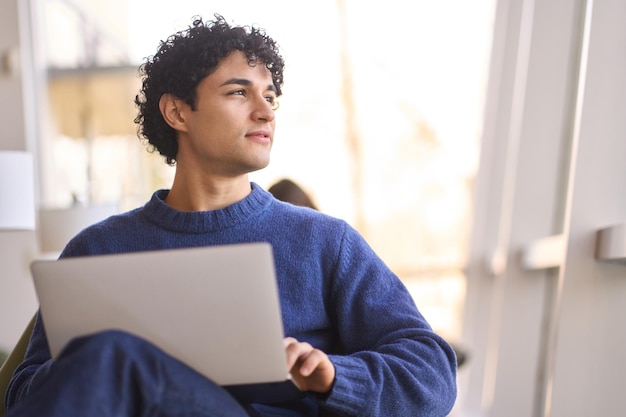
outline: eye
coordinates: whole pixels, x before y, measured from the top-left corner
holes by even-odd
[[[245,96],[246,94],[245,90],[241,89],[237,90],[235,90],[229,93],[231,95],[240,95]]]
[[[277,110],[279,106],[279,105],[278,101],[276,97],[272,95],[267,95],[269,96],[265,96],[266,101],[270,104],[273,110]]]

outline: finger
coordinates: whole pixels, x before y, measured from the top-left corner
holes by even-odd
[[[296,349],[291,346],[298,344],[298,340],[292,337],[285,337],[283,341],[285,349],[288,369],[290,371],[297,360],[299,356],[293,353]]]
[[[320,351],[315,349],[300,358],[300,364],[298,370],[301,375],[307,377],[311,375],[315,371],[319,365],[323,363],[326,357],[327,356]]]
[[[335,376],[335,371],[334,366],[326,354],[320,350],[314,349],[301,357],[292,370],[292,374],[293,380],[297,382],[297,386],[302,390],[309,390],[317,392],[328,392],[332,386]]]
[[[291,370],[298,362],[303,360],[309,352],[313,350],[313,347],[309,343],[303,342],[293,342],[286,347],[286,351],[288,367]]]
[[[284,346],[285,348],[289,345],[293,343],[298,343],[298,340],[292,337],[285,337],[283,340]]]

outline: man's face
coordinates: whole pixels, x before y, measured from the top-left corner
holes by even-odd
[[[196,110],[191,110],[190,106],[182,104],[181,115],[185,121],[185,129],[179,132],[179,149],[177,157],[178,166],[190,166],[204,173],[230,177],[249,173],[267,166],[273,139],[275,124],[273,105],[276,99],[276,95],[271,74],[261,61],[251,67],[244,53],[236,50],[220,62],[215,71],[208,76],[198,85],[197,92]]]

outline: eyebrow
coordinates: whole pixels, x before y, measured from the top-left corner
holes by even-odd
[[[253,84],[250,80],[244,78],[231,78],[226,81],[219,86],[235,85],[250,86]],[[272,84],[267,85],[267,90],[274,91],[272,92],[277,92],[277,91],[276,87]]]

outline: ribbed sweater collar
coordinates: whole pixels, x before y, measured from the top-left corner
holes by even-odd
[[[243,223],[258,215],[268,207],[272,199],[272,195],[263,190],[256,183],[251,183],[252,191],[246,198],[223,209],[210,211],[192,212],[179,211],[167,205],[164,201],[170,190],[164,189],[155,191],[151,198],[142,209],[143,214],[152,222],[170,231],[185,233],[204,233],[227,228]]]

